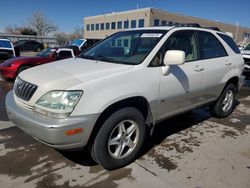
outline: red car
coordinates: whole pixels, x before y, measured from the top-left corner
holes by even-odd
[[[54,61],[63,59],[68,58],[75,57],[73,50],[69,48],[49,48],[42,52],[37,54],[37,56],[31,57],[21,57],[9,59],[0,64],[0,73],[3,78],[8,79],[15,79],[19,73],[26,69],[31,68],[31,67],[47,63]]]

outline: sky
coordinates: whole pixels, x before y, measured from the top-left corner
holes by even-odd
[[[43,12],[50,21],[57,25],[60,32],[71,33],[78,27],[83,27],[83,18],[85,17],[108,13],[137,9],[137,7],[142,8],[152,7],[176,13],[222,22],[233,24],[235,24],[239,22],[240,26],[250,27],[250,13],[249,15],[250,0],[237,0],[239,1],[231,0],[188,0],[0,0],[0,32],[3,32],[7,26],[22,26],[27,24],[29,18],[33,13],[38,11]]]

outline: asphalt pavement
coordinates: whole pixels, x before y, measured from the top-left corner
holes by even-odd
[[[123,187],[137,187],[192,188],[250,188],[250,82],[246,82],[245,86],[241,90],[238,96],[237,105],[232,115],[223,119],[212,118],[207,108],[201,108],[167,120],[157,125],[153,136],[147,140],[141,157],[130,165],[115,171],[107,171],[93,162],[86,151],[62,152],[55,150],[40,143],[19,129],[9,121],[6,113],[4,100],[7,92],[12,89],[13,83],[0,80],[0,188],[19,187],[27,188],[32,187],[42,188],[53,187],[57,188],[66,187],[80,188],[81,187],[106,187],[110,188]]]

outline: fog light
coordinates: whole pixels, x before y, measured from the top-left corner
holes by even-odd
[[[67,133],[65,134],[69,136],[83,132],[83,128],[78,128],[76,129],[68,130],[64,133]]]

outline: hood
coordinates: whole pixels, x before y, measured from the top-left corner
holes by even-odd
[[[50,88],[54,90],[57,89],[65,89],[76,84],[81,82],[85,82],[107,76],[116,73],[126,70],[134,66],[132,65],[124,65],[112,63],[102,62],[96,61],[77,58],[78,59],[72,58],[63,60],[35,67],[24,71],[20,75],[21,78],[27,81],[35,84],[39,86],[46,85],[46,88]]]
[[[26,61],[24,62],[33,61],[37,61],[41,59],[42,59],[42,57],[36,56],[32,57],[17,57],[9,59],[3,62],[1,65],[6,66],[10,64],[12,64],[18,62],[22,62]]]

